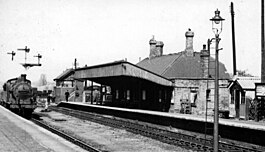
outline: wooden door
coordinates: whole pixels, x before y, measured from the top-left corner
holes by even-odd
[[[243,92],[241,93],[240,104],[240,118],[244,118],[245,120],[246,116],[246,104],[245,93]]]
[[[235,90],[235,104],[236,118],[239,118],[240,114],[239,111],[240,113],[240,91],[239,90]]]

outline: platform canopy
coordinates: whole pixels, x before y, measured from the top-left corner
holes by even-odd
[[[159,85],[166,86],[173,86],[173,83],[168,79],[160,75],[154,73],[145,69],[123,60],[121,61],[117,61],[109,63],[98,65],[88,67],[84,67],[75,69],[74,79],[81,80],[90,80],[101,84],[110,85],[114,83],[120,83],[135,82],[135,80],[143,81],[147,81],[155,83]]]

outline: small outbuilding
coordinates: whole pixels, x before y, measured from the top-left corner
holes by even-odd
[[[231,99],[229,104],[230,114],[232,117],[244,119],[248,120],[249,114],[249,108],[251,105],[255,97],[255,83],[260,83],[261,81],[262,80],[258,77],[249,77],[237,76],[238,75],[234,76],[228,87],[230,94]]]

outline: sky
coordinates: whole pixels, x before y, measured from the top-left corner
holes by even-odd
[[[235,29],[237,64],[237,69],[244,70],[253,75],[260,76],[261,66],[261,0],[144,0],[0,0],[0,81],[5,81],[18,76],[22,73],[27,74],[27,77],[33,81],[38,81],[41,74],[45,74],[48,81],[52,81],[65,70],[73,67],[74,60],[76,57],[79,67],[96,65],[124,59],[134,64],[149,56],[149,41],[154,34],[156,40],[161,41],[165,44],[163,54],[177,53],[185,50],[186,39],[185,32],[190,28],[194,33],[193,45],[194,51],[199,52],[208,39],[214,37],[212,30],[212,24],[209,19],[213,17],[216,9],[220,10],[220,14],[224,19],[219,47],[224,49],[219,52],[219,60],[224,63],[229,73],[233,73],[231,21],[230,2],[234,2],[235,20]],[[37,57],[32,57],[40,53],[42,56],[40,62],[43,66],[24,69],[20,63],[25,63],[25,53],[21,51],[17,51],[18,48],[25,48],[26,45],[31,50],[27,55],[27,63],[38,63]],[[7,53],[12,51],[16,52],[13,62]]]

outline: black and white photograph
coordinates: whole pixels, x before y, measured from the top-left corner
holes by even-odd
[[[265,47],[264,0],[0,0],[0,152],[156,152],[265,152]]]

